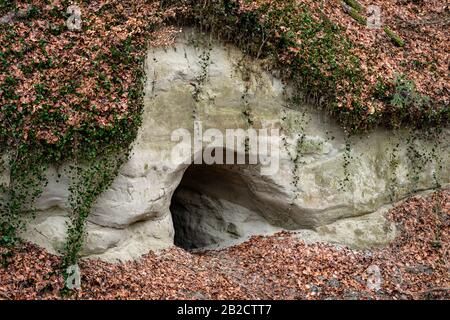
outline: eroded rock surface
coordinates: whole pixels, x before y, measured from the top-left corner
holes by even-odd
[[[190,31],[182,33],[174,48],[149,48],[146,64],[145,106],[142,124],[129,161],[123,167],[111,187],[98,199],[88,220],[88,235],[83,254],[88,257],[98,257],[109,261],[134,259],[148,252],[172,246],[175,239],[187,247],[212,247],[238,242],[256,234],[268,234],[282,229],[295,230],[307,241],[328,241],[360,248],[386,244],[395,236],[395,227],[384,218],[383,214],[388,204],[420,191],[427,190],[436,186],[435,175],[443,186],[449,182],[449,148],[447,140],[437,146],[441,161],[432,161],[417,169],[407,153],[415,150],[422,154],[431,153],[434,143],[413,139],[407,144],[408,133],[377,130],[369,135],[354,137],[347,141],[342,130],[321,112],[306,105],[295,105],[289,99],[294,93],[276,78],[242,55],[237,49],[213,42],[205,46],[205,39]],[[171,141],[172,131],[181,128],[194,132],[194,121],[201,122],[203,132],[212,127],[223,132],[227,129],[276,128],[282,133],[280,167],[275,175],[262,176],[258,165],[212,166],[172,163],[171,154],[178,141]],[[51,168],[48,173],[49,183],[37,204],[39,211],[37,218],[30,221],[24,237],[56,253],[63,247],[68,214],[69,180],[62,169]],[[179,186],[186,171],[190,174]],[[346,153],[346,145],[351,145],[351,151]],[[444,129],[443,137],[449,133]]]

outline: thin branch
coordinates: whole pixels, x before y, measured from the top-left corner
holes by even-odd
[[[8,295],[5,293],[1,291],[0,292],[0,299],[4,298],[4,299],[8,300],[12,300],[12,298]]]
[[[400,18],[396,19],[396,24],[403,26],[409,26],[413,27],[417,26],[434,25],[438,25],[440,24],[445,25],[450,23],[450,17],[447,18],[434,20],[427,20],[411,21],[407,21],[403,19]]]
[[[424,290],[418,293],[423,294],[439,291],[449,291],[450,293],[450,287],[435,287],[437,288],[433,288],[426,290]]]

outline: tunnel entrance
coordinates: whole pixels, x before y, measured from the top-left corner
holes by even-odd
[[[204,164],[198,165],[193,164],[186,171],[180,184],[173,195],[170,208],[173,220],[175,232],[175,245],[188,250],[197,249],[211,249],[224,247],[241,242],[256,234],[268,234],[281,230],[268,222],[266,212],[269,208],[270,204],[265,205],[258,195],[262,179],[255,167],[242,165],[208,165]]]

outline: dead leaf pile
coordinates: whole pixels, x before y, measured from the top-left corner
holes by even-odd
[[[282,232],[270,237],[254,237],[244,243],[227,249],[193,254],[178,248],[168,249],[158,254],[150,253],[137,262],[113,264],[95,260],[85,260],[80,263],[82,275],[82,288],[69,297],[75,299],[433,299],[450,297],[450,277],[448,260],[450,239],[450,190],[423,197],[417,196],[406,201],[390,211],[388,217],[398,225],[398,237],[388,246],[381,249],[358,251],[341,246],[318,243],[308,245],[291,233]],[[60,259],[31,244],[27,244],[13,253],[7,268],[0,268],[0,293],[3,298],[14,299],[61,299],[60,290],[64,283],[59,271]],[[375,268],[380,270],[380,290],[371,290],[368,282],[373,275],[369,270]]]

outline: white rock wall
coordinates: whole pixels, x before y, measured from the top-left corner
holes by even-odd
[[[434,187],[433,172],[438,165],[432,163],[420,170],[419,181],[415,185],[408,176],[412,171],[406,152],[406,132],[395,133],[381,130],[351,140],[351,160],[348,168],[350,181],[342,191],[340,184],[344,177],[345,136],[336,124],[322,113],[307,106],[291,106],[285,98],[290,94],[280,81],[244,57],[238,50],[213,42],[210,51],[202,46],[199,36],[187,31],[181,35],[175,47],[166,49],[156,48],[149,49],[146,64],[145,108],[143,122],[134,145],[131,158],[123,167],[111,187],[98,199],[88,220],[88,235],[83,255],[113,261],[134,259],[151,250],[157,250],[173,245],[174,230],[169,208],[172,196],[189,165],[171,163],[171,152],[176,143],[171,141],[170,136],[175,129],[184,128],[193,132],[194,120],[202,122],[204,132],[208,128],[226,129],[249,128],[248,117],[243,114],[246,109],[250,115],[253,128],[280,128],[286,142],[282,143],[280,169],[276,175],[261,177],[256,169],[248,171],[245,176],[249,190],[256,200],[254,211],[262,216],[259,226],[242,233],[244,238],[260,232],[269,232],[284,228],[299,231],[299,235],[307,240],[337,242],[360,248],[375,245],[383,245],[393,238],[395,229],[378,210],[391,202],[389,188],[392,177],[396,176],[396,201],[420,190],[426,190]],[[60,167],[61,178],[57,179],[57,169],[51,168],[48,173],[49,183],[37,204],[40,211],[36,219],[30,221],[24,237],[54,252],[63,248],[68,210],[68,178]],[[449,182],[449,144],[445,139],[439,150],[444,168],[438,175],[444,185]],[[394,175],[389,164],[392,147],[399,142],[399,165]],[[302,134],[306,135],[297,162],[293,161],[297,154],[297,141]],[[432,145],[424,141],[417,141],[417,148],[422,151],[431,150]],[[202,70],[200,56],[209,55],[207,68]],[[207,73],[205,82],[198,81],[206,69]]]

